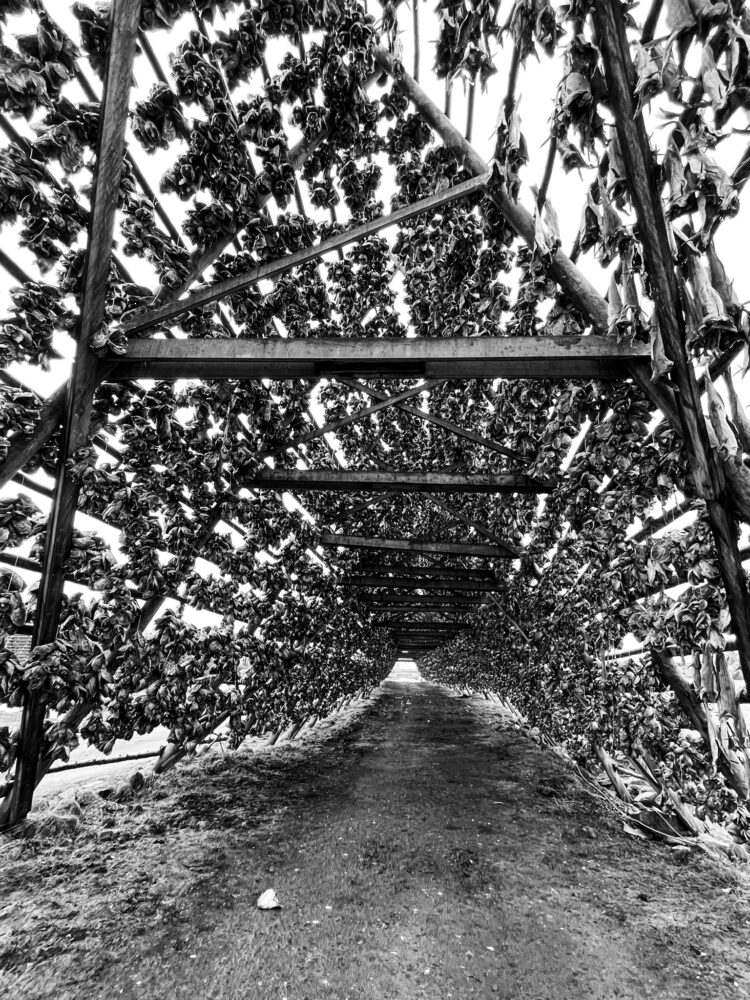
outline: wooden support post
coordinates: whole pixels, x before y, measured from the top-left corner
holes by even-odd
[[[104,321],[105,307],[115,217],[123,159],[130,88],[141,3],[137,0],[114,0],[111,8],[106,72],[97,146],[96,165],[84,276],[83,295],[73,374],[67,385],[63,426],[63,438],[54,500],[47,526],[44,555],[32,644],[36,646],[55,641],[64,585],[64,565],[71,546],[79,486],[67,472],[66,461],[80,448],[88,443],[91,408],[94,392],[99,380],[99,367],[89,347],[90,339]],[[38,695],[30,695],[25,700],[15,778],[10,794],[0,807],[0,826],[15,824],[26,816],[31,808],[36,781],[37,763],[41,751],[46,705]]]
[[[738,526],[729,511],[731,502],[722,465],[710,444],[693,365],[687,355],[684,320],[665,218],[657,183],[657,168],[649,143],[643,119],[634,97],[636,75],[630,56],[623,10],[618,0],[596,0],[592,14],[606,76],[609,101],[613,111],[631,198],[637,215],[639,236],[650,281],[655,291],[655,307],[667,355],[673,364],[670,376],[676,390],[674,396],[692,480],[697,493],[704,501],[715,542],[718,562],[737,639],[739,656],[745,681],[750,691],[750,599],[738,547]]]

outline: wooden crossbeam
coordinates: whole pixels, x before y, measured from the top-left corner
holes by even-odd
[[[407,631],[445,631],[452,632],[464,630],[471,626],[467,623],[463,623],[457,622],[453,623],[436,620],[412,620],[390,619],[383,619],[378,622],[378,626],[396,630],[402,635]]]
[[[436,555],[451,555],[478,558],[508,558],[507,551],[497,546],[478,544],[465,544],[435,541],[426,539],[390,539],[329,533],[323,533],[321,540],[322,546],[368,549],[386,551],[421,553]]]
[[[433,594],[423,595],[416,594],[408,595],[383,595],[364,593],[357,598],[369,606],[386,607],[403,607],[414,610],[428,607],[434,609],[443,608],[447,610],[456,609],[463,609],[457,612],[463,614],[484,604],[485,598],[478,596],[474,596],[454,594],[450,595]]]
[[[550,481],[537,480],[522,474],[510,473],[486,474],[462,474],[431,472],[419,472],[338,470],[262,469],[251,478],[244,481],[246,487],[256,489],[330,490],[348,492],[422,492],[503,493],[523,493],[538,494],[551,491],[555,484]]]
[[[414,594],[412,599],[406,598],[400,601],[378,600],[367,602],[367,607],[374,611],[383,611],[403,613],[408,614],[432,611],[444,614],[465,615],[482,606],[480,601],[470,601],[464,605],[459,605],[454,601],[428,600],[415,605],[415,600],[421,596],[429,596]]]
[[[450,641],[453,637],[446,634],[423,633],[393,633],[395,642],[400,645],[409,642],[424,640],[433,642],[437,645]]]
[[[274,280],[290,270],[316,260],[347,245],[418,216],[482,191],[484,187],[484,177],[475,177],[394,211],[339,233],[310,247],[305,248],[276,260],[264,263],[248,272],[211,284],[180,299],[129,317],[123,320],[121,327],[126,334],[140,333],[153,327],[171,324],[180,316],[191,310],[205,307],[211,303],[238,293],[264,280]]]
[[[536,336],[532,337],[423,338],[324,338],[206,339],[198,338],[129,340],[127,354],[103,361],[109,381],[121,381],[133,378],[152,378],[162,380],[227,378],[232,380],[317,378],[331,376],[461,379],[527,378],[554,379],[626,378],[631,365],[648,365],[649,345],[619,343],[616,338],[593,336]]]
[[[378,575],[356,574],[347,578],[344,582],[353,587],[381,588],[386,589],[461,591],[500,592],[504,589],[502,585],[483,580],[473,581],[412,578],[406,576],[392,577]]]
[[[496,581],[495,573],[487,570],[458,567],[428,566],[414,566],[386,563],[372,564],[368,562],[361,567],[362,572],[372,572],[381,575],[387,574],[413,577],[455,579],[474,579]]]

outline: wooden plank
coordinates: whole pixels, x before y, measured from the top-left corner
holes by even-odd
[[[488,592],[500,592],[505,588],[501,585],[487,581],[476,581],[427,579],[404,577],[391,577],[378,575],[356,574],[345,579],[344,583],[352,587],[436,591],[465,591]]]
[[[106,359],[108,380],[121,381],[133,378],[152,378],[162,380],[227,378],[232,380],[317,378],[332,376],[461,379],[527,378],[556,379],[626,378],[626,362],[648,366],[649,345],[618,343],[616,338],[593,336],[526,337],[428,338],[327,338],[203,339],[199,338],[130,340],[127,355]]]
[[[441,428],[449,432],[495,452],[525,463],[526,459],[517,452],[476,432],[461,426],[443,417],[409,404],[398,404],[398,408],[402,411]],[[365,393],[376,399],[383,399],[385,394],[357,380],[340,377],[336,380],[349,387]]]
[[[489,570],[460,567],[426,566],[428,567],[386,563],[373,563],[367,562],[358,567],[362,573],[372,572],[382,575],[388,574],[413,577],[455,579],[480,579],[492,581],[496,580],[495,574]]]
[[[325,490],[348,492],[387,492],[392,493],[415,492],[458,492],[476,494],[496,494],[517,493],[540,494],[554,490],[555,482],[537,480],[522,474],[508,473],[486,474],[466,474],[431,472],[420,472],[301,469],[270,469],[262,469],[252,477],[243,481],[243,485],[252,489],[290,489],[298,491]]]
[[[407,631],[460,631],[471,627],[470,623],[464,623],[456,622],[454,623],[437,620],[413,620],[391,619],[382,619],[377,622],[378,627],[385,627],[390,629],[398,630],[401,635]]]
[[[497,546],[478,544],[465,544],[435,541],[426,539],[390,539],[329,533],[323,533],[321,537],[321,545],[328,547],[360,548],[387,551],[398,551],[439,555],[452,555],[476,558],[508,558],[507,551]]]
[[[48,523],[32,645],[50,643],[56,636],[65,577],[64,566],[71,545],[79,485],[67,472],[66,461],[76,451],[88,443],[93,394],[99,380],[98,365],[89,347],[90,338],[103,323],[113,239],[113,233],[125,144],[125,133],[140,8],[140,0],[114,0],[110,11],[108,52],[96,154],[96,168],[89,223],[81,310],[73,372],[66,394],[61,456],[53,504]],[[17,823],[31,809],[47,705],[36,693],[25,699],[15,777],[10,794],[0,807],[0,826]]]
[[[443,608],[447,610],[456,609],[457,613],[465,614],[482,605],[486,599],[482,597],[456,594],[450,595],[433,594],[421,595],[417,594],[409,595],[382,595],[365,593],[358,596],[358,600],[370,606],[383,607],[402,607],[413,610],[421,610],[428,607],[432,609]]]
[[[437,600],[429,600],[430,595],[424,595],[414,594],[410,600],[406,595],[401,601],[375,600],[366,603],[366,607],[374,612],[383,611],[409,614],[428,611],[433,611],[443,614],[464,615],[471,614],[473,610],[477,609],[482,606],[481,600],[472,600],[461,606],[457,605],[455,601],[438,600],[441,595],[436,595]],[[424,603],[415,604],[415,600],[420,597],[425,597],[429,598]]]
[[[290,270],[316,260],[343,247],[418,216],[480,192],[484,189],[484,178],[474,177],[455,186],[436,193],[388,214],[351,228],[320,242],[273,261],[264,263],[250,271],[209,285],[194,292],[186,297],[126,318],[121,324],[123,332],[130,334],[173,323],[178,317],[193,309],[203,308],[211,303],[240,292],[264,280],[274,280]]]

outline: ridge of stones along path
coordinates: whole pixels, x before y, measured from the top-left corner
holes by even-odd
[[[389,682],[358,712],[312,728],[300,742],[196,762],[159,780],[133,802],[89,807],[71,844],[19,849],[13,864],[0,862],[6,897],[0,916],[0,978],[20,998],[179,997],[280,1000],[501,997],[529,1000],[588,997],[659,998],[747,997],[750,977],[745,960],[750,899],[736,871],[695,853],[678,865],[667,848],[626,837],[616,816],[587,791],[567,765],[518,732],[499,707],[476,696],[462,698],[431,684]],[[261,912],[254,904],[261,890],[274,886],[283,909]]]

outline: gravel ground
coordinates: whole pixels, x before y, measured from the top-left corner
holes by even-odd
[[[667,848],[628,837],[614,811],[587,790],[563,762],[520,734],[499,707],[478,697],[462,698],[403,673],[380,687],[370,701],[307,731],[294,743],[194,761],[118,802],[88,793],[81,813],[68,792],[38,815],[35,836],[9,842],[0,859],[0,994],[25,1000],[109,998],[228,1000],[447,1000],[470,997],[539,1000],[594,998],[694,1000],[750,997],[747,939],[750,926],[750,896],[744,874],[695,852],[680,858]],[[274,887],[283,908],[262,912],[255,905],[259,893]]]

